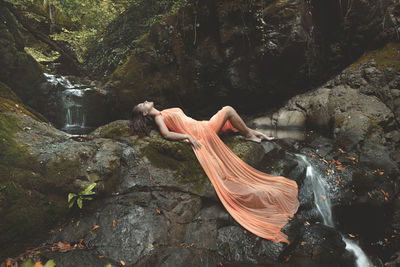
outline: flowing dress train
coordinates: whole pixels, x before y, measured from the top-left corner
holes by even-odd
[[[169,108],[160,112],[168,129],[175,132],[189,134],[201,144],[200,149],[192,147],[197,158],[211,182],[220,200],[226,209],[238,223],[251,232],[263,238],[278,242],[290,243],[287,236],[280,230],[296,212],[299,206],[298,197],[298,188],[296,182],[287,178],[264,173],[252,167],[243,161],[226,146],[218,136],[218,132],[233,131],[237,132],[228,119],[223,126],[226,109],[222,108],[208,121],[198,121],[186,116],[180,108]]]

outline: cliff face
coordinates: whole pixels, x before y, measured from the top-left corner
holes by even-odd
[[[39,84],[45,80],[38,63],[28,54],[24,50],[24,42],[20,32],[19,32],[16,19],[7,7],[8,5],[1,0],[0,3],[0,64],[1,68],[0,75],[0,81],[8,85],[26,104],[34,106],[37,99],[35,96]]]
[[[121,105],[121,111],[127,113],[133,104],[146,98],[154,101],[164,107],[178,105],[197,115],[209,115],[223,104],[233,105],[242,112],[252,112],[278,106],[290,97],[323,82],[360,56],[368,49],[381,45],[389,38],[395,35],[393,26],[394,17],[390,15],[394,8],[390,1],[337,1],[322,4],[318,1],[287,0],[283,1],[191,1],[177,12],[152,25],[148,33],[138,42],[127,61],[109,77],[120,82],[117,91]]]

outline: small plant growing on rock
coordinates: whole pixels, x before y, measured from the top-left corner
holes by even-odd
[[[94,198],[90,197],[90,196],[96,193],[91,190],[96,186],[96,183],[93,183],[88,186],[88,187],[77,194],[73,193],[69,193],[68,196],[69,209],[70,208],[74,205],[75,201],[80,209],[81,207],[82,209],[82,203],[84,199],[87,200],[91,200]]]

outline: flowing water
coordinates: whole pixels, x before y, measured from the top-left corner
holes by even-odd
[[[89,126],[86,123],[88,114],[87,109],[84,104],[85,95],[89,90],[95,90],[88,85],[76,84],[71,82],[68,78],[63,76],[55,75],[44,73],[46,80],[58,89],[57,95],[61,104],[57,111],[63,113],[59,116],[61,123],[56,123],[61,125],[61,130],[73,134],[82,134],[87,133],[94,128]]]
[[[325,180],[319,172],[315,170],[307,159],[305,155],[298,155],[301,159],[302,164],[307,166],[306,174],[306,178],[310,181],[312,186],[314,197],[314,201],[317,209],[323,218],[324,224],[330,227],[334,228],[334,225],[332,217],[332,213],[331,202],[327,191],[328,185]],[[346,249],[354,254],[356,258],[356,263],[357,267],[372,267],[373,265],[370,261],[366,255],[358,245],[353,241],[345,237],[341,234],[342,238],[346,245]]]

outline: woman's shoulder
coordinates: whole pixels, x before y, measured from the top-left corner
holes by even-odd
[[[182,109],[181,109],[177,107],[173,107],[175,108],[170,108],[162,110],[161,113],[175,112],[179,111],[177,112],[183,112]]]

